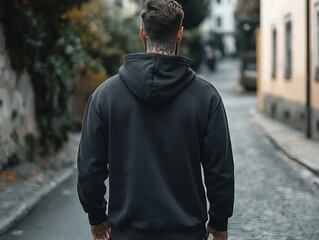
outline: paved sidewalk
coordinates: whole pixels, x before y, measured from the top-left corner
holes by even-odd
[[[308,169],[312,172],[319,178],[319,141],[311,140],[306,138],[303,132],[296,130],[289,126],[284,124],[277,120],[272,119],[261,113],[257,112],[258,111],[254,109],[250,111],[253,118],[258,125],[263,129],[265,133],[274,143],[277,147],[281,150],[291,159],[296,161]]]
[[[75,170],[76,157],[80,134],[78,133],[71,133],[69,136],[69,140],[58,153],[46,159],[46,162],[49,166],[44,167],[33,163],[23,163],[6,172],[6,174],[2,173],[0,176],[0,236],[29,212],[34,207],[49,193],[71,176]]]

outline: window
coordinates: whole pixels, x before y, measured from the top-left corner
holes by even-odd
[[[289,79],[290,77],[291,79],[292,67],[292,24],[290,16],[286,18],[285,23],[285,78]]]
[[[273,28],[272,31],[272,73],[271,73],[273,78],[277,77],[276,76],[277,59],[277,32],[276,28]]]
[[[314,54],[315,60],[314,58],[315,68],[315,79],[318,80],[319,80],[319,7],[318,3],[315,7],[315,11],[314,18],[315,16],[314,29]]]
[[[217,27],[220,28],[222,27],[222,19],[219,15],[217,18]]]

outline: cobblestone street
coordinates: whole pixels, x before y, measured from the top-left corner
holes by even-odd
[[[236,190],[234,215],[229,222],[229,240],[319,240],[319,188],[283,160],[279,152],[263,134],[262,130],[254,122],[248,111],[257,107],[255,94],[242,92],[237,85],[239,66],[238,61],[232,60],[219,63],[217,71],[212,73],[204,68],[201,75],[214,84],[222,95],[228,115],[234,154],[236,177]],[[42,239],[51,240],[90,240],[90,235],[88,222],[78,202],[76,192],[75,175],[53,192],[47,196],[39,206],[13,228],[0,238],[0,240],[38,240]]]
[[[235,161],[236,177],[236,191],[235,210],[234,215],[230,222],[230,239],[237,240],[257,240],[261,239],[266,240],[270,239],[283,240],[319,239],[319,189],[303,178],[301,174],[293,169],[285,162],[281,159],[280,155],[268,139],[264,137],[259,127],[255,125],[248,112],[256,106],[256,99],[254,95],[236,93],[234,80],[237,79],[238,69],[236,62],[226,62],[220,66],[218,71],[214,74],[204,74],[204,76],[214,84],[221,93],[223,97],[228,115],[231,132]]]

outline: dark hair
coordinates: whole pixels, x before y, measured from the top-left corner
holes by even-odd
[[[182,23],[184,17],[184,13],[180,4],[173,0],[146,0],[144,4],[145,8],[141,13],[142,22],[147,36],[151,42],[161,43],[165,43],[169,40],[176,38],[179,29]]]

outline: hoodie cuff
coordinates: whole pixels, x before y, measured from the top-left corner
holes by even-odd
[[[107,217],[106,213],[102,213],[100,214],[88,214],[89,221],[90,225],[99,225],[108,220],[108,215]]]
[[[211,216],[208,223],[208,226],[217,231],[227,231],[228,223],[228,218],[219,218]]]

